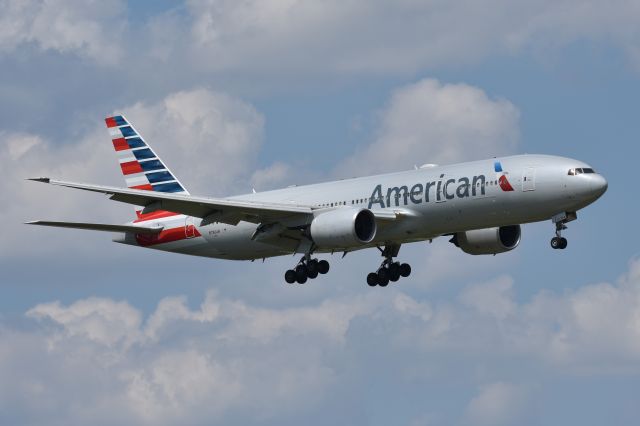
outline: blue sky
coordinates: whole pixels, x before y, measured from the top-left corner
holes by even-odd
[[[2,1],[0,44],[0,159],[4,175],[0,210],[7,226],[0,248],[0,424],[179,424],[373,424],[441,425],[636,424],[640,418],[640,270],[635,172],[640,150],[636,103],[640,92],[640,38],[636,29],[640,6],[632,2],[540,1],[513,5],[510,1],[397,2],[224,1],[152,2]],[[330,274],[305,286],[284,286],[281,274],[296,261],[287,257],[252,263],[229,262],[141,250],[111,243],[109,235],[26,227],[20,223],[31,218],[125,222],[132,209],[97,196],[24,182],[23,177],[43,175],[122,186],[102,118],[115,111],[125,113],[194,194],[227,195],[378,171],[410,169],[417,163],[458,161],[515,153],[545,153],[574,157],[590,164],[609,179],[609,191],[568,227],[569,248],[562,252],[550,250],[551,222],[523,226],[523,241],[516,251],[494,257],[469,257],[444,240],[403,246],[400,258],[414,265],[413,277],[386,289],[368,289],[363,278],[380,262],[378,252],[368,251],[332,258]]]

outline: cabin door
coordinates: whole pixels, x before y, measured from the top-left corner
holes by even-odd
[[[535,191],[535,183],[536,169],[531,167],[525,169],[523,173],[522,188],[523,192],[531,191]]]

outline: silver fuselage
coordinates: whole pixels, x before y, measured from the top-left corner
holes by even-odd
[[[235,196],[228,199],[284,203],[312,206],[315,216],[329,210],[355,207],[369,209],[375,213],[381,211],[396,212],[400,220],[380,221],[375,238],[371,243],[354,248],[359,249],[380,245],[421,241],[468,230],[528,223],[547,220],[562,212],[574,212],[592,203],[606,191],[607,181],[598,173],[568,175],[570,169],[591,167],[580,161],[562,157],[543,155],[519,155],[443,166],[429,166],[401,172],[348,179]],[[153,246],[152,248],[191,255],[240,260],[257,259],[294,253],[301,250],[299,241],[285,237],[262,240],[254,238],[258,223],[240,222],[236,225],[213,223],[201,227],[201,219],[180,215],[154,221],[153,226],[161,225],[166,227],[194,225],[198,236]],[[498,182],[498,178],[505,174],[513,190],[505,191]],[[500,162],[502,173],[496,172],[496,161]],[[132,243],[131,239],[118,239],[119,242]],[[319,248],[315,251],[329,251]]]

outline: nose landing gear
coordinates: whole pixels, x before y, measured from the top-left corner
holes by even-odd
[[[556,230],[556,236],[552,238],[550,244],[553,249],[566,249],[568,244],[567,239],[561,236],[562,231],[567,229],[566,223],[577,219],[577,214],[574,212],[567,213],[562,213],[553,217],[551,221],[555,224]]]
[[[397,282],[402,277],[408,277],[411,273],[411,268],[409,264],[405,263],[394,262],[392,258],[397,256],[399,251],[400,245],[387,245],[384,250],[380,249],[382,254],[385,258],[376,272],[369,273],[367,276],[367,284],[372,287],[378,285],[385,288],[390,282]]]

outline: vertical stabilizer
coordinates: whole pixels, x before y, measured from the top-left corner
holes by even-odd
[[[105,118],[106,124],[111,136],[113,146],[116,152],[122,173],[128,188],[142,190],[176,193],[189,195],[186,189],[142,137],[122,114]],[[137,211],[138,218],[142,219],[144,215]]]
[[[122,173],[129,188],[162,192],[181,193],[189,194],[188,192],[175,176],[122,114],[104,119],[110,132],[114,148],[117,154]]]

